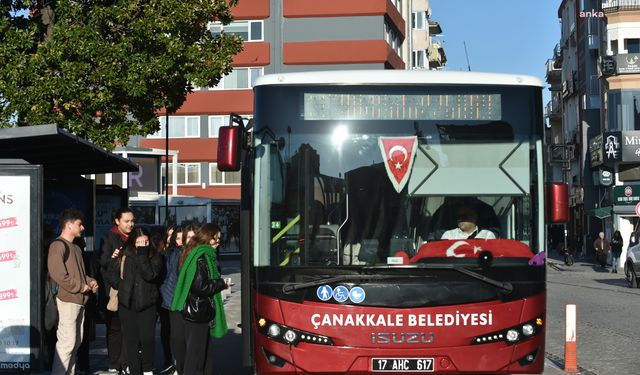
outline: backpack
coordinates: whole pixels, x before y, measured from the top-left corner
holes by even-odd
[[[56,298],[59,290],[59,286],[50,276],[47,269],[45,285],[45,298],[44,321],[44,328],[48,331],[52,330],[58,325],[59,315],[56,302]],[[67,243],[59,238],[51,242],[59,241],[64,244],[65,248],[63,256],[63,264],[66,271],[66,262],[69,258],[70,254],[70,249]]]

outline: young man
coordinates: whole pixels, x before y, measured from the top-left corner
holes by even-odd
[[[83,216],[81,212],[75,209],[66,209],[61,214],[59,220],[61,230],[60,241],[53,241],[49,247],[48,260],[48,269],[50,277],[59,285],[56,301],[59,314],[59,321],[57,329],[57,341],[51,375],[75,374],[76,352],[82,341],[84,317],[84,306],[87,302],[90,293],[96,293],[98,289],[97,281],[86,275],[81,249],[72,241],[81,236],[84,229],[82,222]]]
[[[119,208],[113,214],[114,226],[106,233],[102,240],[100,250],[100,263],[105,295],[108,298],[111,286],[115,283],[112,277],[119,277],[119,275],[112,275],[108,271],[113,252],[117,249],[122,248],[129,235],[133,230],[135,219],[133,212],[130,208]],[[106,311],[105,316],[107,347],[109,362],[109,373],[126,373],[127,369],[126,351],[124,347],[124,337],[122,331],[118,312]]]

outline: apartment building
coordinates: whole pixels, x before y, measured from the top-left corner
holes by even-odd
[[[220,32],[240,34],[244,40],[244,50],[235,57],[233,62],[234,70],[215,87],[201,87],[194,90],[180,109],[168,116],[169,182],[170,206],[186,204],[184,197],[193,197],[192,206],[236,203],[240,198],[240,175],[236,172],[220,172],[217,168],[217,138],[219,126],[229,124],[229,113],[237,113],[248,119],[252,113],[253,100],[252,85],[256,78],[265,74],[320,70],[365,69],[434,69],[443,67],[447,60],[441,45],[432,41],[432,37],[442,32],[438,23],[431,19],[431,10],[428,0],[328,0],[322,1],[300,0],[243,0],[233,10],[235,20],[230,26],[211,22],[207,31],[214,34]],[[126,150],[119,151],[127,156],[152,158],[158,166],[149,166],[148,171],[157,171],[164,182],[165,165],[159,162],[166,149],[166,113],[159,113],[161,129],[158,133],[133,141]],[[155,222],[164,222],[164,183],[159,183],[160,188],[155,194],[151,191],[134,192],[130,201],[149,217],[155,208]],[[180,213],[171,214],[180,222]],[[126,177],[119,178],[127,188]]]
[[[551,183],[563,183],[568,185],[570,214],[568,222],[549,226],[549,234],[554,247],[561,243],[576,249],[591,241],[589,233],[607,226],[606,217],[592,209],[597,202],[602,203],[600,191],[594,183],[588,141],[601,131],[600,111],[601,103],[600,89],[602,84],[599,74],[598,64],[600,56],[600,37],[604,18],[599,16],[600,0],[562,0],[558,9],[558,17],[561,23],[561,36],[560,41],[553,50],[553,56],[546,62],[546,78],[552,98],[546,106],[547,127],[546,138],[548,153],[547,181]]]
[[[547,61],[547,81],[553,97],[547,105],[547,139],[551,166],[547,171],[547,181],[568,183],[570,190],[571,217],[567,226],[550,226],[550,231],[556,234],[565,229],[570,244],[579,238],[587,250],[591,250],[591,243],[598,231],[604,231],[609,239],[615,230],[620,230],[625,240],[622,259],[624,259],[629,240],[637,238],[639,222],[636,207],[640,202],[640,102],[640,0],[563,0],[559,6],[558,15],[562,24],[561,40],[554,50],[553,58]]]
[[[602,168],[611,171],[614,175],[612,186],[606,187],[609,198],[609,206],[603,206],[611,216],[612,230],[620,230],[625,240],[622,259],[624,259],[627,245],[637,239],[637,234],[632,237],[632,232],[639,232],[639,220],[636,207],[640,202],[640,61],[640,1],[622,0],[602,1],[602,11],[606,19],[605,38],[602,45],[602,73],[606,89],[602,99],[605,104],[600,116],[605,126],[598,138],[602,143]]]

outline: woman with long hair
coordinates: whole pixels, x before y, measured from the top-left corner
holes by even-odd
[[[621,255],[623,244],[623,239],[621,235],[620,231],[616,230],[612,237],[611,243],[612,269],[611,273],[616,273],[619,265],[619,259]]]
[[[211,338],[222,338],[227,331],[227,326],[223,303],[220,292],[229,287],[221,277],[217,261],[217,254],[216,249],[219,245],[220,239],[220,226],[209,223],[202,226],[185,246],[179,261],[179,274],[172,303],[171,310],[181,312],[184,320],[186,351],[184,366],[184,375],[202,374],[212,361],[212,351],[213,347]]]
[[[169,308],[171,300],[165,304],[165,292],[162,290],[169,276],[169,269],[165,267],[162,273],[162,277],[160,289],[161,297],[160,306],[158,309],[158,315],[160,323],[160,336],[163,353],[163,364],[161,373],[168,373],[174,366],[174,360],[171,346],[170,319]],[[163,234],[159,233],[154,233],[151,240],[155,243],[157,251],[162,255],[164,264],[167,264],[169,256],[175,245],[171,243],[172,238],[175,230],[174,226],[169,226]]]
[[[160,308],[161,321],[164,315],[168,316],[170,331],[170,347],[174,362],[176,372],[182,375],[184,364],[184,359],[185,351],[183,321],[181,313],[170,310],[173,297],[178,277],[178,265],[183,246],[183,227],[179,226],[173,230],[168,242],[167,249],[165,255],[166,276],[160,288],[162,299],[162,304]]]
[[[158,253],[151,239],[150,234],[145,228],[137,227],[131,233],[125,243],[122,251],[118,250],[114,251],[110,272],[116,274],[118,297],[118,312],[122,326],[130,375],[153,375],[154,345],[154,336],[156,316],[156,307],[159,301],[159,286],[163,265],[162,258]]]

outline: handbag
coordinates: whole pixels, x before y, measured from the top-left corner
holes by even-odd
[[[114,312],[118,311],[118,290],[112,287],[110,289],[109,295],[109,299],[106,308],[110,311]],[[123,274],[124,264],[126,257],[127,256],[123,256],[120,265],[120,278],[122,281],[123,277]]]

